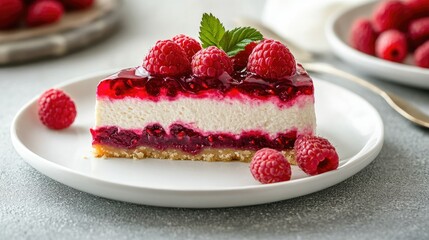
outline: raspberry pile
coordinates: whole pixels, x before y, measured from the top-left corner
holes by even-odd
[[[254,74],[267,79],[280,79],[295,75],[297,64],[294,57],[287,47],[278,41],[268,39],[258,42],[251,42],[247,44],[243,50],[232,56],[228,56],[224,50],[215,46],[209,46],[203,49],[197,40],[185,35],[181,34],[174,37],[170,40],[160,40],[150,49],[143,62],[143,66],[151,75],[169,77],[179,77],[184,76],[190,73],[195,76],[200,77],[215,78],[220,76],[224,73],[230,74],[234,71],[243,71],[249,74]]]
[[[76,107],[74,102],[67,94],[62,91],[58,89],[50,89],[42,94],[38,100],[38,112],[39,118],[43,124],[49,128],[57,130],[63,129],[69,127],[73,123],[75,119],[77,114]]]
[[[298,137],[294,145],[295,157],[299,168],[308,175],[315,175],[334,170],[338,168],[339,164],[339,158],[335,149],[327,139],[320,137],[307,135],[303,135]],[[273,149],[265,148],[256,152],[250,164],[250,169],[251,173],[256,180],[264,184],[291,180],[291,166],[282,153]]]
[[[13,29],[21,27],[35,27],[55,23],[61,20],[65,11],[70,11],[81,10],[89,8],[94,5],[94,0],[0,0],[0,30],[4,30]]]
[[[429,57],[427,47],[429,40],[429,0],[385,0],[376,5],[373,11],[370,19],[362,18],[356,19],[351,27],[349,39],[350,45],[361,52],[394,62],[403,63],[409,53],[413,55],[415,65],[425,68],[429,68],[427,61]]]
[[[235,74],[246,74],[255,75],[270,80],[277,80],[293,76],[296,72],[297,64],[294,57],[288,48],[280,42],[269,39],[264,39],[261,33],[256,29],[249,27],[242,27],[226,30],[221,21],[211,14],[204,13],[202,18],[200,28],[199,36],[200,42],[193,38],[182,34],[177,35],[170,39],[158,41],[149,51],[148,55],[145,56],[142,66],[151,76],[166,77],[175,77],[177,78],[193,76],[200,78],[218,78],[224,74],[230,75]]]
[[[179,77],[191,73],[195,76],[213,78],[218,77],[224,73],[230,74],[234,71],[246,71],[251,74],[254,74],[267,79],[280,79],[294,75],[296,71],[296,62],[294,57],[287,47],[278,41],[269,39],[258,42],[251,42],[245,46],[245,49],[232,56],[228,56],[225,51],[215,46],[210,46],[206,48],[201,48],[201,44],[196,40],[186,35],[181,34],[174,37],[170,40],[160,40],[150,49],[143,62],[143,67],[151,74],[155,76],[174,77]]]

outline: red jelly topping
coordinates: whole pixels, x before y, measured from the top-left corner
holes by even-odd
[[[166,132],[163,127],[157,124],[147,126],[140,134],[138,131],[118,129],[117,127],[103,127],[96,129],[91,129],[91,133],[93,137],[93,144],[99,144],[122,148],[133,149],[140,146],[148,146],[159,150],[172,149],[177,149],[192,154],[197,154],[206,147],[215,148],[227,148],[245,150],[258,150],[265,147],[281,150],[289,149],[293,148],[297,133],[294,131],[279,134],[274,138],[270,138],[270,136],[260,131],[251,131],[236,135],[225,133],[203,134],[179,124],[174,124],[169,127],[169,133]]]
[[[245,71],[238,71],[234,72],[230,75],[224,74],[217,78],[199,78],[192,75],[184,76],[176,78],[170,77],[151,76],[147,73],[142,76],[135,75],[136,68],[126,69],[100,82],[97,91],[97,97],[108,97],[112,99],[121,99],[125,97],[135,97],[148,100],[157,101],[162,97],[173,100],[181,96],[200,98],[211,96],[237,98],[244,95],[253,98],[262,99],[266,99],[270,97],[276,97],[283,102],[288,102],[301,95],[313,95],[313,84],[311,79],[301,65],[298,65],[296,74],[288,78],[273,80],[267,80]]]

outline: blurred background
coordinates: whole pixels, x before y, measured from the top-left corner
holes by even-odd
[[[170,38],[176,34],[183,33],[194,37],[198,37],[199,23],[203,12],[210,12],[220,18],[227,28],[235,27],[234,20],[241,17],[249,17],[262,20],[278,32],[310,50],[321,51],[327,51],[327,45],[323,38],[323,23],[333,12],[345,6],[361,1],[337,0],[309,0],[305,1],[295,0],[284,1],[280,0],[186,0],[137,1],[127,0],[96,0],[92,8],[101,8],[97,5],[108,5],[112,2],[118,2],[111,11],[119,14],[119,20],[108,24],[115,25],[119,22],[119,27],[111,31],[100,39],[96,39],[87,44],[84,50],[76,51],[67,51],[67,55],[61,58],[45,59],[38,61],[33,60],[22,65],[14,63],[0,67],[1,77],[8,77],[19,74],[26,77],[37,78],[37,81],[44,81],[43,76],[48,74],[50,79],[58,77],[59,82],[70,77],[110,68],[122,68],[140,64],[144,56],[156,40]],[[25,31],[40,32],[43,28],[53,28],[46,25],[41,27],[20,29],[21,33]],[[2,53],[2,46],[9,44],[1,42],[1,35],[7,35],[8,31],[2,31],[0,35],[0,61]],[[83,32],[84,37],[75,37],[71,43],[87,41]],[[70,8],[65,8],[65,16],[76,14],[77,10],[68,11]],[[63,18],[60,23],[69,22],[68,18]],[[37,55],[37,49],[28,52]],[[86,24],[74,26],[76,27],[85,28]],[[75,22],[80,18],[73,18],[71,22]],[[85,12],[89,9],[78,10]],[[39,77],[33,73],[38,73]]]
[[[177,34],[183,33],[197,38],[202,13],[211,12],[221,19],[227,27],[233,27],[233,18],[242,15],[246,16],[259,17],[262,13],[265,2],[258,0],[219,1],[211,0],[206,1],[190,0],[135,1],[129,0],[119,1],[116,11],[120,13],[119,26],[115,32],[93,42],[86,48],[60,58],[48,59],[37,61],[31,61],[24,64],[13,64],[0,67],[1,77],[8,77],[7,73],[14,74],[31,74],[33,78],[40,78],[34,75],[35,72],[44,75],[45,70],[49,71],[49,78],[59,76],[58,82],[70,77],[110,68],[120,68],[139,65],[149,49],[157,40],[169,38]],[[37,27],[25,30],[37,31]],[[7,32],[3,30],[0,35]],[[43,26],[38,29],[47,27]]]

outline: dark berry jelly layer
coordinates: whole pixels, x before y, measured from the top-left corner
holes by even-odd
[[[242,150],[258,150],[265,147],[272,148],[278,150],[284,150],[293,148],[297,133],[294,131],[278,134],[275,138],[271,138],[268,134],[263,133],[259,131],[252,131],[244,132],[240,135],[236,135],[225,133],[207,134],[203,134],[179,124],[174,124],[169,127],[168,134],[163,127],[157,124],[146,126],[139,134],[137,131],[120,129],[116,127],[103,127],[95,129],[91,129],[91,133],[93,138],[93,144],[99,144],[122,148],[133,149],[142,146],[151,147],[159,150],[172,149],[182,150],[184,152],[192,154],[197,154],[205,148],[226,148]]]
[[[265,79],[245,71],[236,71],[230,75],[226,73],[217,78],[201,78],[191,75],[179,77],[178,78],[154,76],[144,73],[140,76],[135,74],[137,68],[126,69],[100,82],[97,91],[97,96],[102,97],[106,96],[113,99],[121,99],[125,97],[135,97],[154,101],[158,101],[162,96],[172,100],[180,96],[203,98],[210,96],[227,97],[233,98],[243,95],[259,99],[265,99],[274,96],[284,102],[292,100],[301,95],[313,95],[313,84],[311,79],[301,65],[298,65],[296,74],[290,77],[275,80]]]

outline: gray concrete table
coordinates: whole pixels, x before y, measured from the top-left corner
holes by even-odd
[[[317,193],[285,201],[257,206],[237,208],[197,210],[162,208],[136,205],[105,199],[72,189],[52,180],[36,171],[22,160],[12,147],[9,130],[13,117],[20,107],[36,95],[56,84],[70,78],[105,69],[127,67],[139,64],[147,50],[157,39],[168,38],[179,32],[195,36],[198,30],[198,23],[202,12],[210,11],[226,21],[226,26],[230,26],[233,14],[258,15],[262,6],[262,1],[246,1],[247,5],[242,1],[228,1],[172,0],[168,1],[128,1],[125,5],[126,16],[122,31],[115,36],[91,48],[63,58],[17,66],[0,67],[0,147],[0,239],[94,239],[98,238],[117,239],[230,239],[234,238],[261,239],[429,239],[429,131],[413,126],[388,107],[381,98],[357,86],[326,76],[320,76],[354,91],[368,100],[381,113],[385,126],[385,143],[380,155],[365,169],[342,183]],[[419,105],[424,111],[429,112],[429,91],[409,88],[372,79],[380,86],[397,93]],[[326,59],[349,71],[354,72],[352,68],[332,59]],[[221,6],[228,3],[228,8]]]

